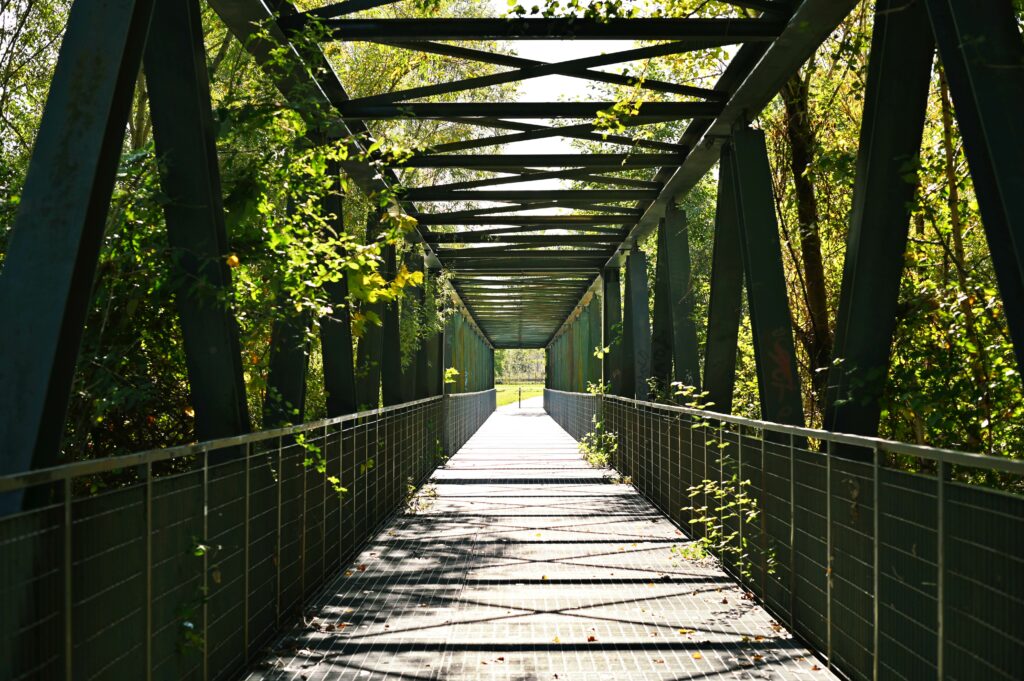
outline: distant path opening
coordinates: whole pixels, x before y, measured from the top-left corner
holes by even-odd
[[[835,679],[813,656],[716,566],[684,559],[672,549],[688,542],[679,530],[630,486],[610,481],[610,471],[594,469],[580,458],[575,441],[535,404],[499,409],[433,479],[417,500],[418,509],[398,517],[372,541],[353,564],[328,586],[302,622],[276,642],[252,670],[249,679],[624,679]]]

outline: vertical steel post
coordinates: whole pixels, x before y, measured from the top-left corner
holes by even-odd
[[[72,477],[66,477],[63,482],[63,495],[64,499],[63,508],[64,514],[63,543],[64,547],[63,566],[64,591],[63,602],[64,655],[65,677],[66,681],[73,681],[74,677],[73,656],[73,624],[74,620],[73,605],[72,579],[73,559],[72,553],[73,531],[72,496]]]
[[[877,681],[879,677],[880,610],[879,606],[880,596],[879,592],[880,574],[880,495],[881,453],[876,443],[872,450],[872,468],[873,478],[872,482],[873,502],[873,563],[872,586],[872,680]]]
[[[834,353],[837,363],[830,369],[824,419],[826,430],[866,435],[877,435],[880,412],[880,397],[885,384],[893,335],[911,211],[933,61],[933,40],[929,32],[923,3],[898,0],[878,0],[870,50],[850,225],[837,315]],[[844,456],[859,457],[855,451],[839,448]]]
[[[735,379],[735,368],[743,289],[743,272],[738,219],[733,181],[733,155],[727,145],[721,152],[714,234],[703,385],[708,394],[706,400],[711,410],[722,413],[730,413]]]
[[[247,442],[244,454],[244,482],[245,490],[244,494],[243,561],[243,631],[244,658],[247,664],[250,657],[249,609],[250,587],[250,555],[251,529],[250,525],[251,507],[251,444]]]
[[[795,631],[796,623],[796,579],[795,514],[795,460],[794,437],[791,433],[788,438],[789,464],[789,565],[790,572],[789,576],[790,604],[789,620],[790,629]],[[767,433],[763,433],[762,437],[767,437]]]
[[[694,293],[691,280],[691,264],[686,214],[671,201],[666,210],[664,225],[665,230],[663,246],[667,272],[667,283],[672,331],[672,355],[674,367],[674,379],[685,385],[701,387],[696,325],[694,319]],[[659,261],[662,252],[659,245]]]
[[[735,160],[733,175],[739,224],[740,242],[745,271],[762,418],[778,423],[803,425],[803,406],[782,257],[764,132],[750,128],[739,128],[733,131],[732,142]]]
[[[946,485],[945,481],[949,471],[948,464],[943,460],[938,460],[937,467],[937,568],[936,584],[937,606],[937,628],[936,635],[937,641],[936,660],[937,680],[942,681],[945,677],[945,640],[946,636],[945,615],[945,573],[946,551],[945,492]]]
[[[1021,113],[1024,109],[1024,50],[1013,3],[1005,1],[971,3],[960,0],[925,0],[943,66],[946,72],[995,272],[1019,369],[1024,370],[1024,163],[1024,135],[1021,128]]]
[[[0,339],[0,469],[2,475],[56,464],[66,411],[130,107],[152,11],[152,0],[112,0],[101,3],[74,2],[69,9],[63,40],[41,120],[0,278],[0,318],[6,321]],[[0,515],[20,510],[22,493],[0,494]]]
[[[650,375],[657,383],[658,391],[668,394],[672,380],[673,368],[673,332],[672,317],[673,311],[670,299],[668,251],[666,244],[666,221],[662,219],[657,230],[657,252],[655,268],[654,300],[651,338]]]
[[[400,324],[400,312],[398,299],[384,303],[383,315],[381,363],[381,379],[382,405],[389,406],[400,404],[403,400],[401,357]],[[398,272],[396,249],[395,245],[386,245],[383,250],[383,262],[382,273],[386,281],[392,281]]]
[[[209,680],[209,662],[210,640],[208,628],[209,563],[209,553],[210,549],[209,538],[209,462],[210,454],[209,450],[203,450],[202,455],[203,462],[202,468],[203,518],[203,554],[202,567],[203,571],[202,588],[203,597],[202,612],[202,630],[203,634],[202,649],[202,674],[204,681]]]
[[[622,318],[620,283],[620,271],[618,267],[605,269],[602,274],[603,296],[603,336],[602,347],[609,349],[604,353],[602,364],[602,378],[611,393],[618,394],[618,390],[621,386],[621,371],[620,364],[621,350]]]
[[[833,666],[832,657],[832,628],[833,574],[832,517],[831,509],[832,503],[832,458],[830,450],[830,441],[826,440],[825,444],[826,476],[825,505],[826,525],[826,595],[827,599],[826,608],[826,651],[827,665],[830,670]]]
[[[281,566],[282,558],[281,554],[282,498],[283,466],[282,437],[278,435],[277,442],[276,500],[276,543],[274,564],[276,573],[275,578],[276,589],[275,606],[275,623],[279,628],[281,621]]]
[[[152,32],[146,46],[144,63],[161,187],[168,200],[163,203],[171,261],[171,282],[176,282],[175,303],[179,315],[192,403],[195,410],[195,437],[201,441],[247,433],[250,428],[237,321],[230,306],[232,279],[227,260],[229,253],[216,144],[216,132],[212,111],[200,6],[197,0],[155,0],[154,22],[159,29]]]
[[[381,371],[381,358],[383,338],[381,326],[371,323],[367,323],[359,339],[355,375],[357,402],[357,410],[376,409],[380,403]],[[381,217],[378,211],[368,214],[365,240],[367,244],[374,242],[379,234]],[[363,303],[364,311],[381,318],[383,314],[383,302]]]
[[[320,319],[320,336],[327,417],[333,417],[356,412],[358,408],[356,393],[352,350],[351,313],[347,278],[343,275],[339,281],[326,283],[324,288],[331,305],[331,313]],[[335,233],[342,234],[345,230],[343,216],[343,202],[340,183],[340,169],[336,163],[330,163],[328,172],[333,184],[336,178],[339,183],[334,185],[323,201],[324,212],[335,217],[331,220]]]
[[[145,465],[145,519],[146,531],[145,542],[146,586],[145,623],[145,677],[148,681],[152,679],[153,661],[153,648],[152,644],[153,630],[153,549],[152,543],[153,525],[153,474],[151,461],[147,461]]]
[[[626,298],[624,307],[623,379],[623,396],[644,400],[648,398],[648,387],[647,380],[650,374],[651,334],[648,307],[648,288],[646,255],[635,247],[627,257],[626,278]]]

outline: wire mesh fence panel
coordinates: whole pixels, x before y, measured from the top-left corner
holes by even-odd
[[[436,397],[354,415],[218,441],[78,463],[0,478],[0,493],[24,491],[29,509],[0,519],[0,620],[4,679],[232,678],[342,563],[350,560],[437,466],[444,436],[458,427],[450,442],[464,442],[493,409],[493,390],[456,399]],[[445,424],[446,413],[459,420],[457,424]]]
[[[444,432],[443,447],[446,456],[454,455],[469,439],[473,435],[496,408],[496,390],[491,389],[475,392],[444,395]]]
[[[611,466],[693,537],[706,537],[722,563],[783,622],[815,648],[834,667],[853,679],[983,678],[1024,679],[1024,620],[1018,616],[1024,602],[1024,462],[773,424],[694,409],[605,396],[545,390],[545,410],[568,432],[579,439],[579,413],[599,413],[605,427],[619,438]]]

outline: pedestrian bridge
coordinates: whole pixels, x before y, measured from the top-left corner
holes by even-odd
[[[1016,364],[998,364],[1003,379],[1024,375],[1024,52],[1016,3],[957,0],[876,0],[871,41],[850,108],[863,106],[834,331],[824,310],[820,338],[830,341],[809,367],[797,350],[768,140],[755,119],[858,6],[857,0],[717,0],[634,17],[617,2],[552,3],[513,15],[436,17],[429,1],[74,0],[23,184],[7,203],[0,301],[0,674],[2,679],[709,679],[1024,679],[1024,462],[877,439],[896,322],[934,64],[940,61],[973,182],[961,202],[976,202]],[[106,237],[130,240],[143,218],[168,238],[144,258],[159,258],[169,368],[190,424],[171,441],[194,444],[118,455],[100,448],[65,453],[62,441],[97,281]],[[287,146],[314,159],[226,217],[220,156],[234,113],[212,109],[210,70],[232,45],[260,94],[241,116],[264,119],[267,102],[291,113]],[[342,42],[367,42],[460,63],[415,86],[351,98],[335,69]],[[495,349],[546,350],[544,406],[495,412]],[[120,164],[132,107],[150,117],[139,129],[150,212],[107,216],[114,190],[133,195]],[[492,101],[495,90],[551,75],[614,92],[616,101],[560,101]],[[718,184],[702,221],[712,243],[699,287],[692,269],[686,203],[704,177]],[[374,135],[375,120],[458,125],[450,141],[411,150]],[[621,71],[624,65],[697,52],[712,68],[680,83]],[[733,415],[741,321],[748,327],[759,422]],[[317,319],[323,421],[305,409]],[[603,432],[607,469],[586,466],[572,440]],[[266,233],[267,216],[303,223],[309,239]],[[511,43],[561,40],[546,60],[523,57]],[[231,248],[261,252],[241,293],[233,269],[250,267]],[[622,49],[567,54],[586,41],[626,41]],[[225,38],[220,56],[206,54],[210,21]],[[263,319],[236,314],[235,302],[249,296]],[[506,153],[513,144],[539,141],[544,153]],[[674,384],[704,404],[678,405]],[[255,327],[244,355],[239,318]],[[356,226],[352,206],[369,215]]]
[[[331,575],[290,629],[255,658],[248,679],[352,678],[467,679],[633,679],[738,678],[745,671],[778,679],[837,678],[721,568],[708,561],[689,561],[681,556],[691,540],[656,507],[608,469],[594,469],[581,458],[575,441],[544,412],[538,397],[533,406],[499,408],[448,462],[431,474],[424,488],[406,509],[389,519],[349,565]]]
[[[1023,659],[1018,618],[1024,503],[1019,497],[951,479],[951,471],[1018,471],[1019,464],[984,457],[762,422],[619,397],[546,390],[542,405],[494,409],[494,390],[433,398],[274,431],[0,478],[0,492],[40,488],[72,489],[109,471],[135,471],[134,483],[95,495],[71,495],[0,520],[3,557],[0,597],[9,678],[94,678],[437,679],[934,678],[941,665],[949,678],[1019,678]],[[595,414],[619,439],[608,469],[583,462],[573,439],[590,430]],[[760,513],[742,521],[713,498],[740,479]],[[716,557],[693,548],[713,525],[690,522],[703,505],[719,516]],[[907,456],[922,462],[918,473],[895,464]],[[718,483],[689,500],[687,488]]]

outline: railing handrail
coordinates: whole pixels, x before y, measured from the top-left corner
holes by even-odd
[[[440,400],[447,396],[438,395],[399,404],[283,427],[171,447],[146,450],[140,452],[61,464],[51,467],[0,476],[0,493],[14,491],[41,484],[55,482],[87,475],[154,463],[231,447],[235,447],[306,432],[368,417],[376,416]]]
[[[633,405],[663,409],[701,418],[705,418],[787,435],[811,438],[831,442],[919,457],[934,461],[984,469],[993,469],[1013,474],[1024,475],[1024,461],[987,455],[899,442],[881,438],[834,432],[818,429],[781,424],[689,407],[639,400],[616,395],[574,392],[544,388],[548,391],[570,395],[586,395],[597,398],[610,399]]]
[[[478,395],[488,392],[496,390],[496,388],[489,388],[483,390],[471,392],[447,393],[444,394],[444,397],[448,397],[452,398],[457,397],[464,397]]]

